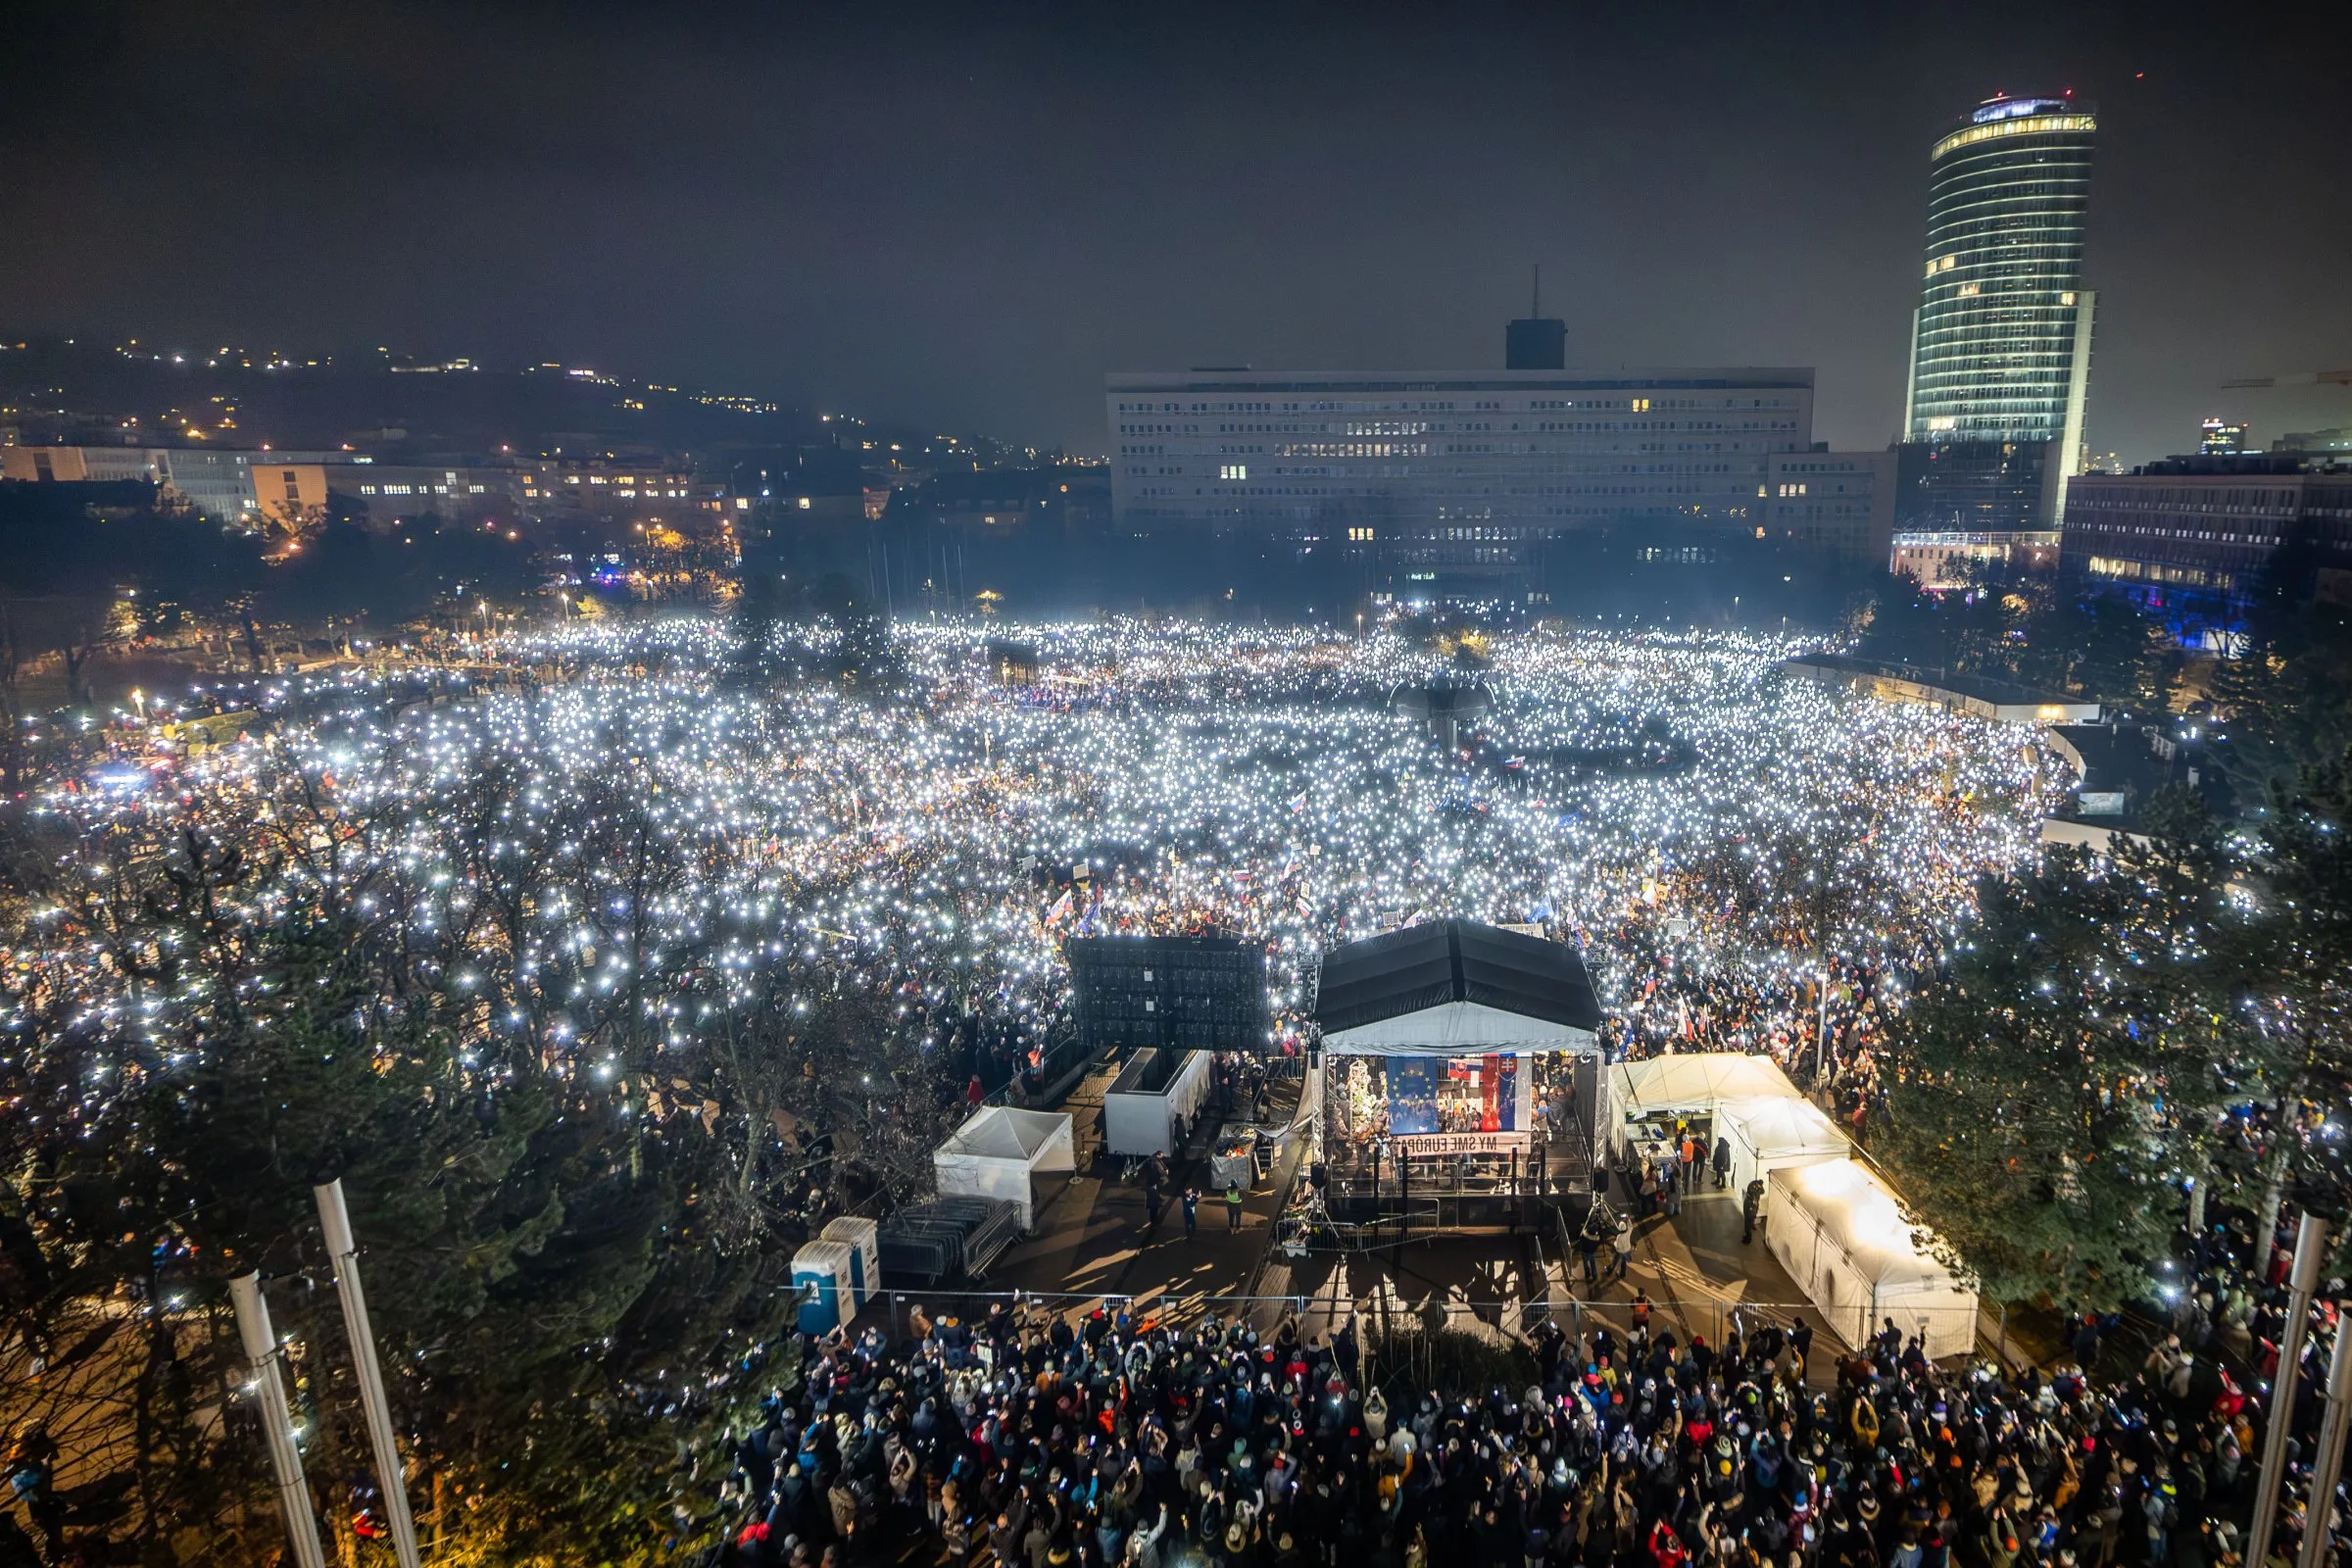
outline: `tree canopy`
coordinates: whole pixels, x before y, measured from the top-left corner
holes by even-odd
[[[418,1516],[456,1561],[619,1563],[655,1560],[703,1527],[674,1460],[758,1396],[767,1347],[791,1325],[788,1260],[814,1210],[915,1184],[955,1099],[921,1034],[878,972],[785,951],[747,970],[730,926],[684,952],[643,917],[674,884],[678,831],[621,779],[564,813],[533,814],[527,775],[496,766],[426,795],[346,799],[322,760],[276,751],[235,827],[201,806],[129,816],[98,840],[65,841],[34,816],[10,819],[0,939],[27,958],[6,970],[0,1056],[0,1299],[24,1348],[77,1346],[78,1365],[106,1370],[132,1407],[91,1463],[114,1489],[86,1521],[186,1562],[262,1560],[273,1534],[261,1446],[236,1396],[225,1428],[205,1415],[241,1377],[224,1282],[259,1267],[295,1358],[312,1480],[336,1526],[366,1502],[369,1460],[310,1188],[332,1175],[345,1182]],[[23,1382],[14,1419],[81,1419],[80,1384],[54,1375]],[[578,940],[540,942],[551,918]]]
[[[2345,1025],[2352,961],[2352,864],[2343,834],[2352,817],[2352,772],[2321,769],[2251,836],[2226,832],[2191,791],[2162,791],[2109,854],[2052,847],[2034,868],[1984,888],[1979,924],[1889,1033],[1898,1071],[1881,1154],[1898,1174],[1914,1213],[1994,1296],[2107,1307],[2142,1296],[2174,1247],[2190,1182],[2203,1182],[2258,1215],[2274,1213],[2281,1187],[2324,1210],[2341,1210],[2348,1196],[2341,1133],[2352,1052]]]

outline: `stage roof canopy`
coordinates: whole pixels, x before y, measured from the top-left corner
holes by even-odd
[[[1316,1011],[1327,1048],[1341,1052],[1412,1050],[1461,1052],[1519,1049],[1559,1050],[1590,1042],[1600,1021],[1599,1006],[1580,955],[1569,946],[1466,920],[1450,919],[1415,925],[1340,947],[1325,956]]]

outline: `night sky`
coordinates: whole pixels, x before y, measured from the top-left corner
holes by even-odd
[[[1923,235],[1929,141],[1981,97],[2071,88],[2102,110],[2087,272],[2101,296],[2090,444],[2132,461],[2186,447],[2206,413],[2250,417],[2262,444],[2283,429],[2352,424],[2352,390],[2220,392],[2221,379],[2352,365],[2352,210],[2339,197],[2352,115],[2338,52],[2282,7],[1664,5],[1014,8],[330,5],[59,4],[18,13],[0,59],[0,329],[319,353],[374,348],[514,364],[550,360],[1101,453],[1102,372],[1220,364],[1334,368],[1499,367],[1502,320],[1525,310],[1530,262],[1544,263],[1545,311],[1568,318],[1571,365],[1814,365],[1820,438],[1876,447],[1894,435]]]

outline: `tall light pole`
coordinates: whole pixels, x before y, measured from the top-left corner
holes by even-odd
[[[2326,1255],[2326,1222],[2307,1211],[2301,1217],[2290,1275],[2288,1310],[2278,1348],[2278,1367],[2271,1395],[2249,1542],[2243,1561],[2258,1565],[2266,1562],[2274,1530],[2276,1507],[2293,1407],[2300,1356],[2312,1302]]]
[[[356,1247],[339,1179],[315,1187],[315,1197],[334,1271],[375,1463],[377,1479],[400,1568],[418,1568],[419,1556],[406,1488],[405,1468],[396,1445],[376,1350],[356,1259]]]
[[[2306,1525],[2299,1562],[2301,1568],[2320,1568],[2325,1560],[2336,1487],[2343,1463],[2348,1424],[2352,1424],[2352,1327],[2339,1318],[2326,1393],[2327,1408],[2316,1452],[2306,1509]]]
[[[229,1281],[242,1347],[252,1367],[262,1405],[261,1416],[269,1446],[280,1512],[287,1531],[297,1568],[324,1568],[323,1556],[299,1451],[294,1442],[278,1345],[256,1272]]]

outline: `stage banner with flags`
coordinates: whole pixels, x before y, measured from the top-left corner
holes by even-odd
[[[1385,1064],[1390,1133],[1396,1136],[1433,1134],[1439,1131],[1438,1090],[1445,1063],[1441,1057],[1390,1057]]]

